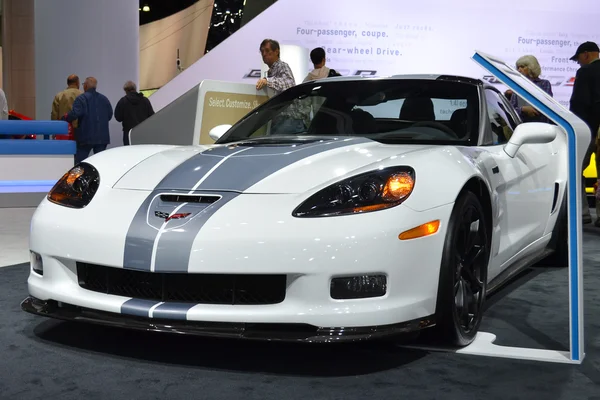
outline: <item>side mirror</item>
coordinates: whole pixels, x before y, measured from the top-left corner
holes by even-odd
[[[232,125],[225,124],[223,125],[219,125],[213,128],[209,131],[209,137],[214,140],[216,141],[222,137],[232,126]]]
[[[504,147],[504,151],[509,157],[514,158],[521,146],[525,144],[542,144],[549,143],[555,140],[560,129],[558,126],[545,123],[533,122],[523,123],[517,126],[509,141]]]

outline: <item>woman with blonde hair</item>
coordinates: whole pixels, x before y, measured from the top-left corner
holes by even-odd
[[[532,55],[526,55],[519,58],[516,63],[516,67],[519,72],[528,78],[539,87],[552,97],[553,95],[551,83],[548,80],[540,78],[541,72],[541,67],[536,57]],[[522,99],[509,90],[505,93],[510,99],[511,103],[523,120],[525,122],[549,122],[549,120],[537,110]]]

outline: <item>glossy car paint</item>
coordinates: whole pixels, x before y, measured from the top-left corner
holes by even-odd
[[[85,160],[100,172],[101,186],[91,203],[83,209],[71,209],[43,200],[32,219],[30,249],[42,256],[44,267],[43,277],[32,270],[28,282],[30,295],[43,300],[53,300],[109,312],[154,317],[155,310],[163,310],[161,317],[194,321],[300,323],[322,326],[364,326],[392,324],[434,315],[442,249],[448,221],[456,198],[470,180],[478,179],[489,192],[493,227],[492,246],[488,277],[490,281],[522,258],[541,253],[548,244],[559,211],[552,207],[556,183],[559,187],[558,199],[562,199],[566,183],[566,141],[562,134],[552,143],[523,145],[515,158],[507,157],[502,145],[469,147],[410,145],[388,145],[364,139],[330,138],[309,145],[318,147],[299,157],[294,147],[268,151],[234,144],[206,146],[131,146],[104,151]],[[119,268],[193,273],[280,273],[288,275],[286,297],[281,304],[252,306],[159,303],[87,291],[78,286],[75,262],[79,261]],[[292,211],[314,193],[345,178],[369,171],[403,164],[416,170],[416,184],[409,198],[399,206],[365,214],[320,218],[293,218]],[[384,297],[353,300],[334,300],[328,294],[331,277],[380,273],[388,276],[388,291]],[[217,196],[222,200],[203,208],[189,211],[190,217],[165,222],[156,216],[156,197],[168,193]],[[400,233],[433,220],[441,220],[440,231],[430,236],[404,241],[397,239]],[[198,171],[195,182],[190,181],[189,171]],[[482,113],[482,126],[487,125],[487,116]]]

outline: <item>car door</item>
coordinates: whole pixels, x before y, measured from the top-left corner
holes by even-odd
[[[555,157],[550,162],[555,169],[546,169],[547,174],[561,187],[558,200],[562,200],[565,191],[569,192],[568,209],[569,225],[569,246],[576,246],[580,229],[575,221],[580,218],[579,204],[581,201],[578,197],[580,192],[581,174],[578,167],[583,159],[589,143],[590,132],[586,124],[528,79],[502,60],[477,50],[472,58],[479,65],[518,95],[559,126],[565,135],[558,138],[551,145],[551,157]],[[551,233],[558,212],[554,212],[551,216],[539,222],[546,225],[545,234]],[[537,148],[529,145],[529,152],[522,146],[519,151],[524,150],[523,162],[531,161],[537,155],[533,150]],[[535,164],[532,169],[535,170]]]
[[[549,179],[552,175],[545,169],[550,168],[551,144],[528,144],[523,146],[514,158],[508,156],[504,151],[504,146],[520,121],[505,98],[495,88],[489,87],[484,89],[487,114],[487,128],[491,135],[486,146],[488,156],[485,164],[497,199],[498,219],[492,251],[493,258],[490,267],[490,275],[495,276],[506,262],[525,249],[532,243],[543,236],[546,225],[542,222],[547,220],[552,207],[553,195],[553,182]]]

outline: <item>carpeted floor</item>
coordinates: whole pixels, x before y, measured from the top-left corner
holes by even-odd
[[[27,266],[21,265],[0,269],[0,308],[3,314],[0,329],[0,399],[211,399],[345,399],[478,399],[529,399],[600,400],[600,229],[586,227],[584,246],[585,266],[586,359],[581,366],[542,363],[408,350],[383,344],[337,345],[324,346],[271,344],[204,339],[133,332],[48,320],[21,312],[19,303],[26,295]],[[541,273],[489,308],[482,329],[497,334],[499,344],[557,349],[568,349],[567,269]]]

